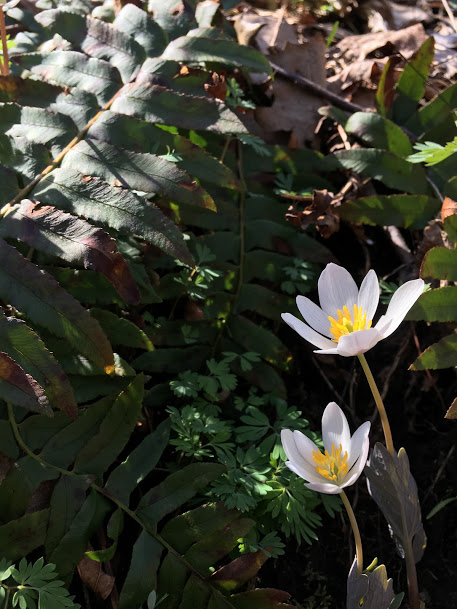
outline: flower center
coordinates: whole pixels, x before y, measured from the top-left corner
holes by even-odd
[[[346,305],[341,312],[340,308],[337,312],[339,316],[337,320],[330,316],[328,318],[331,324],[329,330],[333,334],[334,338],[332,341],[337,343],[342,336],[356,331],[371,328],[372,320],[367,320],[367,314],[363,311],[362,307],[358,307],[358,305],[354,303],[353,310],[353,316]]]
[[[332,443],[332,451],[330,454],[326,449],[324,454],[319,451],[313,451],[313,459],[317,465],[316,468],[317,473],[329,480],[333,482],[340,482],[343,477],[348,473],[348,466],[347,462],[348,456],[347,450],[342,457],[342,445],[340,444],[338,449],[335,449],[334,443]]]

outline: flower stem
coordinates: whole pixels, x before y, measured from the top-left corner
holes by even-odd
[[[340,495],[344,504],[351,524],[354,536],[356,546],[357,566],[357,577],[361,575],[363,570],[363,554],[362,543],[360,533],[353,509],[343,489],[340,494]]]
[[[384,404],[371,371],[364,355],[360,354],[358,358],[365,374],[379,412],[383,429],[387,449],[394,458],[396,455],[393,444],[392,435],[389,422]]]

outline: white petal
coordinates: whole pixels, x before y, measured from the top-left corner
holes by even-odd
[[[313,441],[300,431],[296,430],[293,433],[293,437],[297,448],[301,456],[309,463],[315,468],[313,457],[313,452],[320,452],[319,449]]]
[[[360,426],[353,435],[351,439],[350,445],[350,449],[348,452],[348,467],[350,471],[352,467],[361,454],[363,449],[370,430],[371,425],[369,421],[367,421]]]
[[[347,270],[333,263],[329,263],[320,276],[318,282],[318,289],[321,308],[329,315],[333,317],[337,316],[338,309],[342,309],[345,305],[352,311],[353,305],[357,303],[358,291],[355,281]]]
[[[376,274],[373,270],[370,270],[364,279],[359,290],[358,301],[357,303],[367,315],[367,321],[373,319],[379,302],[379,283]]]
[[[424,282],[422,279],[416,279],[408,282],[398,288],[398,289],[394,294],[390,302],[386,313],[384,322],[388,320],[392,320],[391,324],[386,328],[380,325],[381,319],[375,327],[383,330],[383,338],[385,338],[394,332],[398,327],[408,312],[423,292]]]
[[[392,319],[386,317],[386,315],[382,315],[378,321],[375,327],[380,333],[383,337],[384,338],[389,328],[393,321]]]
[[[332,354],[339,354],[337,347],[330,349],[314,350],[314,353],[321,354],[331,355]],[[333,344],[335,344],[334,342]]]
[[[367,437],[363,446],[359,459],[357,460],[341,486],[344,487],[354,484],[361,474],[365,466],[367,460],[369,448],[369,438]]]
[[[283,320],[307,341],[321,349],[333,348],[334,344],[332,341],[322,336],[294,316],[288,313],[281,314]]]
[[[323,483],[305,483],[305,486],[311,490],[327,494],[338,494],[342,492],[342,487],[330,483],[326,483],[322,482]]]
[[[326,313],[311,300],[304,296],[297,296],[296,301],[298,309],[306,322],[314,329],[325,336],[332,337],[332,335],[329,330],[330,326],[330,322]]]
[[[377,343],[384,338],[376,328],[372,328],[364,330],[360,330],[344,335],[339,339],[337,349],[338,354],[348,357],[364,353],[377,344]]]
[[[316,473],[316,469],[312,472],[303,468],[299,467],[294,463],[290,461],[285,462],[287,467],[299,477],[306,481],[314,483],[319,483],[322,481],[323,477]]]
[[[289,460],[286,465],[299,476],[310,481],[319,480],[320,478],[317,473],[312,461],[312,450],[318,450],[314,443],[310,440],[311,444],[310,448],[309,459],[311,463],[307,460],[306,455],[301,453],[296,441],[297,434],[304,435],[297,431],[293,432],[289,430],[281,430],[281,442],[285,452]]]
[[[351,438],[349,426],[346,418],[340,407],[334,402],[330,402],[325,409],[322,418],[322,437],[325,449],[331,454],[332,448],[332,442],[337,450],[341,444],[343,446],[343,455],[345,451],[350,449],[351,443],[350,437]]]

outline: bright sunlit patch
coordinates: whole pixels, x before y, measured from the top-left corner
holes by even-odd
[[[330,454],[326,449],[324,453],[318,451],[313,451],[313,461],[317,464],[316,469],[317,473],[329,480],[335,482],[339,482],[348,472],[348,466],[347,462],[348,456],[347,450],[342,456],[342,445],[340,444],[338,449],[335,449],[334,443],[332,443],[332,450]]]
[[[372,324],[372,320],[367,320],[367,314],[363,311],[362,307],[358,307],[357,304],[354,304],[352,318],[350,312],[347,306],[344,306],[342,311],[338,308],[338,320],[337,320],[330,316],[328,318],[331,324],[329,330],[333,334],[334,338],[331,340],[337,343],[341,337],[355,331],[369,329]]]

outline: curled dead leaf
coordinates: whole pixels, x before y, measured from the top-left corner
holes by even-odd
[[[443,223],[445,219],[449,216],[457,214],[457,202],[452,199],[449,197],[445,197],[441,208],[441,219]]]
[[[282,195],[286,198],[294,198],[296,202],[290,206],[285,216],[286,220],[292,223],[293,225],[305,230],[309,225],[314,223],[321,236],[328,239],[333,233],[339,231],[340,218],[334,211],[333,207],[334,195],[325,189],[323,190],[313,190],[312,202],[301,211],[297,210],[297,199],[303,201],[309,200],[309,197],[300,197],[292,195]]]
[[[77,569],[82,581],[98,596],[104,600],[110,595],[113,589],[115,581],[114,577],[104,572],[102,568],[102,563],[92,560],[86,556],[85,556],[78,565]]]

